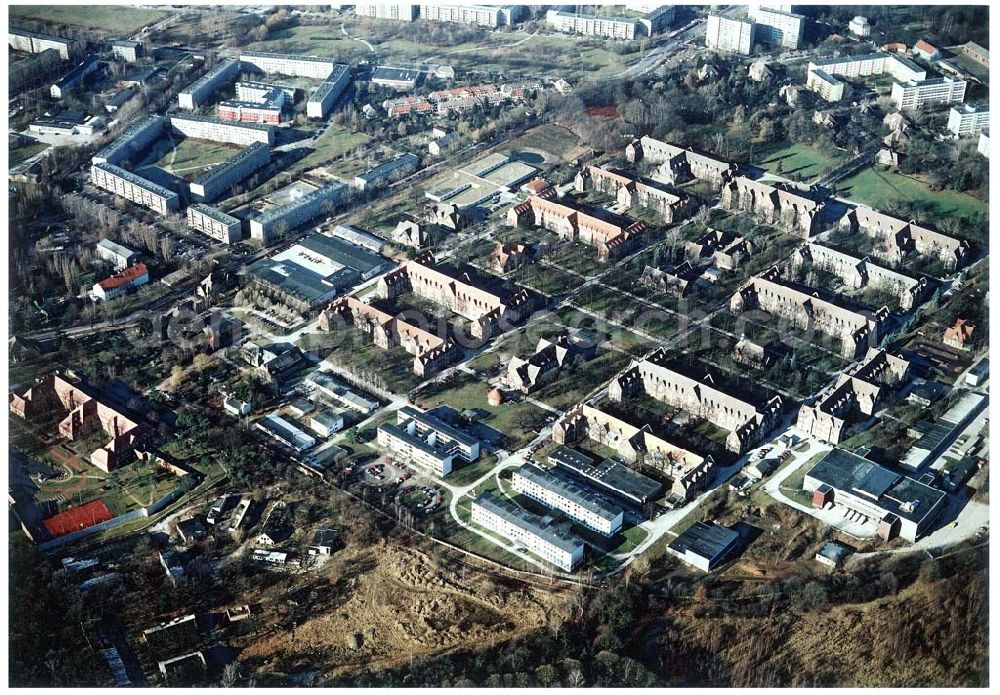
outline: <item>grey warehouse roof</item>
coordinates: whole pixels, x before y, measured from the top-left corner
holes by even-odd
[[[571,481],[531,464],[525,464],[518,468],[516,472],[528,480],[577,504],[584,509],[608,521],[613,521],[623,510],[602,497]]]
[[[699,521],[681,533],[668,547],[681,554],[685,554],[689,550],[699,556],[710,559],[716,558],[728,550],[739,537],[738,532],[720,525],[713,522],[705,523]]]

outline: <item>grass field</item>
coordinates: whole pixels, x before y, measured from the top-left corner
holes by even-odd
[[[172,148],[165,152],[155,165],[184,178],[195,178],[207,168],[226,160],[240,152],[241,148],[203,141],[188,139],[182,139]]]
[[[34,142],[23,146],[9,149],[9,166],[15,166],[44,150],[48,148],[48,144],[41,142]]]
[[[841,163],[843,157],[835,156],[816,147],[788,143],[766,152],[761,160],[761,166],[770,172],[794,179],[809,180]]]
[[[161,20],[167,16],[165,12],[122,6],[90,5],[18,5],[9,8],[9,15],[12,20],[21,19],[30,19],[96,30],[124,37],[133,34],[143,27]]]
[[[513,151],[521,149],[537,149],[551,154],[565,161],[569,161],[577,157],[586,150],[580,143],[576,135],[567,128],[554,124],[547,124],[533,129],[515,140],[509,143],[509,149]]]
[[[293,170],[298,171],[303,171],[324,165],[357,147],[367,144],[371,140],[368,135],[361,133],[355,133],[340,126],[331,125],[315,143],[315,150],[294,165]]]
[[[356,62],[370,53],[363,43],[347,38],[336,25],[327,25],[323,26],[297,26],[271,33],[265,41],[259,41],[248,44],[247,48],[251,50],[277,52],[297,53],[335,58],[340,62],[348,63]]]
[[[897,173],[868,168],[836,185],[839,195],[859,203],[863,203],[878,209],[903,201],[918,203],[932,222],[935,217],[955,217],[985,215],[988,210],[988,204],[968,194],[949,190],[933,191],[924,183]]]

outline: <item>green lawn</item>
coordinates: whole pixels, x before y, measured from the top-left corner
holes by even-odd
[[[613,554],[619,554],[629,552],[633,550],[641,544],[648,536],[647,532],[637,526],[632,526],[619,535],[625,537],[623,541],[618,547],[614,549]]]
[[[761,166],[770,172],[793,179],[802,180],[809,180],[828,170],[832,169],[842,161],[842,157],[827,152],[813,146],[789,143],[766,152],[760,162]]]
[[[331,125],[314,144],[315,150],[294,165],[293,171],[300,172],[327,164],[336,158],[357,147],[365,145],[371,140],[367,134],[352,132],[341,126]]]
[[[173,147],[167,150],[154,165],[183,178],[195,178],[207,168],[222,162],[238,154],[242,148],[222,144],[184,138]]]
[[[143,27],[161,20],[168,13],[126,6],[92,5],[67,5],[18,5],[9,7],[9,16],[11,20],[22,19],[30,19],[101,31],[123,37],[133,34]]]
[[[339,62],[348,63],[356,62],[369,54],[367,47],[361,42],[350,39],[342,33],[338,25],[307,26],[297,26],[269,33],[267,40],[249,43],[246,49],[259,51],[282,52],[335,57]]]
[[[866,204],[877,209],[884,209],[895,203],[908,201],[919,204],[926,216],[932,221],[937,217],[986,215],[988,211],[988,204],[968,194],[949,190],[931,191],[927,184],[892,171],[878,171],[874,168],[868,168],[837,184],[838,195],[853,201]]]

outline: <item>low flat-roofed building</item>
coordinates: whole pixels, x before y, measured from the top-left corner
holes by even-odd
[[[379,403],[360,395],[335,378],[327,372],[316,370],[306,378],[307,384],[324,396],[347,408],[365,415],[370,414],[379,408]]]
[[[704,572],[710,572],[731,557],[739,545],[740,537],[738,532],[715,523],[698,521],[684,531],[667,546],[667,551],[684,562]]]
[[[570,572],[582,561],[584,553],[584,544],[581,539],[555,526],[547,519],[530,513],[509,500],[499,498],[487,491],[472,502],[471,513],[472,521],[500,534],[524,547],[535,555],[565,571]]]
[[[431,470],[438,475],[445,476],[451,472],[455,457],[469,463],[478,459],[480,452],[480,440],[451,426],[432,413],[418,410],[410,406],[405,406],[397,411],[397,423],[380,426],[378,432],[379,444],[412,461]]]
[[[850,548],[836,541],[828,541],[820,548],[815,557],[815,561],[833,568],[840,567],[843,563],[853,552]]]
[[[912,542],[928,531],[945,505],[945,493],[842,449],[833,449],[804,475],[803,490],[813,493],[813,507],[841,506],[876,524],[878,536],[887,541],[897,536]]]
[[[289,233],[322,215],[331,213],[332,209],[346,201],[348,191],[347,186],[339,182],[332,182],[287,203],[273,208],[256,218],[250,219],[250,238],[261,241],[266,245],[272,243],[282,232]]]
[[[207,667],[205,658],[201,650],[157,662],[159,671],[169,684],[174,685],[187,684],[188,680],[196,678],[204,673]]]
[[[589,529],[606,536],[611,536],[620,531],[625,513],[622,508],[573,481],[571,477],[548,471],[531,464],[525,464],[514,470],[512,477],[512,485],[515,490],[551,508],[558,509],[575,521]]]
[[[96,252],[98,257],[111,263],[116,270],[122,270],[138,262],[140,254],[122,245],[108,239],[104,239],[96,245]]]
[[[202,232],[219,242],[226,244],[236,243],[242,239],[241,224],[240,220],[214,207],[200,203],[196,203],[187,208],[187,222],[189,227]]]
[[[112,52],[115,57],[120,58],[126,62],[134,63],[143,56],[143,47],[141,42],[132,40],[115,40],[111,42]]]
[[[199,632],[195,614],[188,614],[144,630],[142,634],[145,642],[150,649],[155,652],[171,652],[175,653],[180,650],[194,646],[198,642]]]
[[[328,438],[343,429],[344,425],[344,419],[342,415],[329,408],[325,408],[311,415],[309,421],[309,425],[313,432],[324,438]]]
[[[270,413],[257,420],[255,424],[258,429],[285,446],[291,448],[299,454],[316,445],[316,440],[278,415]]]
[[[86,76],[96,71],[100,67],[100,63],[95,55],[88,55],[84,60],[77,65],[58,81],[50,86],[50,96],[54,99],[61,99],[79,86]]]
[[[409,90],[414,88],[422,75],[422,71],[410,68],[401,68],[382,66],[377,67],[372,75],[371,82],[376,85],[388,87],[398,90]]]
[[[356,176],[353,185],[363,191],[370,190],[391,182],[415,171],[420,162],[419,157],[411,153],[404,154],[382,163]]]

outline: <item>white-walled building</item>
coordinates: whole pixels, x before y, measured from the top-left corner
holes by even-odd
[[[738,19],[733,19],[713,14],[709,14],[706,26],[706,47],[726,51],[731,51],[746,55],[750,55],[756,42],[755,25],[749,21]]]
[[[315,56],[284,54],[250,51],[243,51],[240,56],[240,63],[252,66],[264,73],[313,78],[325,80],[337,67],[336,59]]]
[[[246,146],[258,142],[273,146],[274,142],[274,130],[272,126],[252,123],[226,122],[213,118],[191,114],[181,116],[175,115],[170,118],[171,127],[186,137],[225,143],[229,143]]]
[[[361,4],[355,5],[355,13],[357,16],[381,19],[386,19],[411,22],[417,19],[419,11],[419,6],[415,4],[387,3],[383,4]]]
[[[341,204],[347,199],[347,188],[343,183],[333,182],[297,199],[267,211],[259,217],[249,221],[250,237],[268,244],[272,242],[282,229],[287,233],[318,217],[328,211],[329,207]]]
[[[584,542],[577,537],[550,524],[543,518],[528,512],[509,500],[499,498],[488,492],[482,494],[471,503],[471,517],[472,521],[505,537],[524,547],[530,552],[566,572],[571,572],[584,558]]]
[[[196,203],[187,207],[187,222],[189,227],[203,233],[224,244],[231,244],[242,240],[241,224],[240,220],[214,207],[200,203]]]
[[[91,181],[94,185],[148,208],[160,214],[165,214],[179,209],[179,197],[177,193],[115,165],[109,164],[93,164],[91,171]]]
[[[240,69],[239,61],[232,59],[224,59],[178,94],[178,106],[183,109],[192,110],[209,102],[212,97],[223,85],[233,80],[238,76]]]
[[[761,43],[792,48],[798,48],[802,40],[805,22],[805,16],[765,6],[760,4],[759,6],[749,6],[749,17],[756,23],[755,32],[755,40]]]
[[[149,280],[148,270],[143,262],[128,267],[116,274],[95,284],[92,289],[91,294],[96,300],[108,300],[116,298],[126,293],[128,289],[148,284]]]
[[[122,245],[108,239],[104,239],[96,245],[96,252],[98,257],[111,263],[116,270],[122,270],[127,267],[134,264],[138,261],[139,257],[138,253]]]
[[[891,101],[898,110],[920,109],[927,105],[960,103],[964,101],[966,87],[967,83],[963,80],[945,76],[943,77],[903,83],[899,82],[893,84],[891,95]]]
[[[990,137],[988,129],[980,132],[977,147],[978,152],[988,159],[990,158],[989,150],[990,148]]]
[[[950,108],[947,129],[955,135],[962,137],[975,135],[989,128],[989,109],[988,104],[966,104]]]
[[[871,35],[872,28],[868,19],[863,16],[855,16],[849,23],[848,28],[851,33],[860,38],[865,38]]]
[[[575,521],[589,529],[606,536],[612,536],[620,530],[623,522],[624,512],[622,508],[595,494],[589,490],[575,483],[567,476],[563,476],[542,469],[532,464],[526,464],[514,470],[512,477],[512,483],[515,490],[551,508],[560,510]]]
[[[245,179],[271,161],[270,150],[268,144],[256,142],[232,157],[213,167],[189,184],[189,189],[194,200],[201,202],[211,202],[228,190],[235,184]]]
[[[310,118],[323,118],[348,86],[350,82],[350,70],[348,66],[337,64],[327,77],[308,98],[306,106],[306,115]]]
[[[495,28],[507,23],[507,19],[510,15],[509,11],[505,13],[503,8],[499,6],[469,5],[456,5],[441,3],[420,4],[420,18],[430,21],[438,21],[477,25],[489,28]]]

